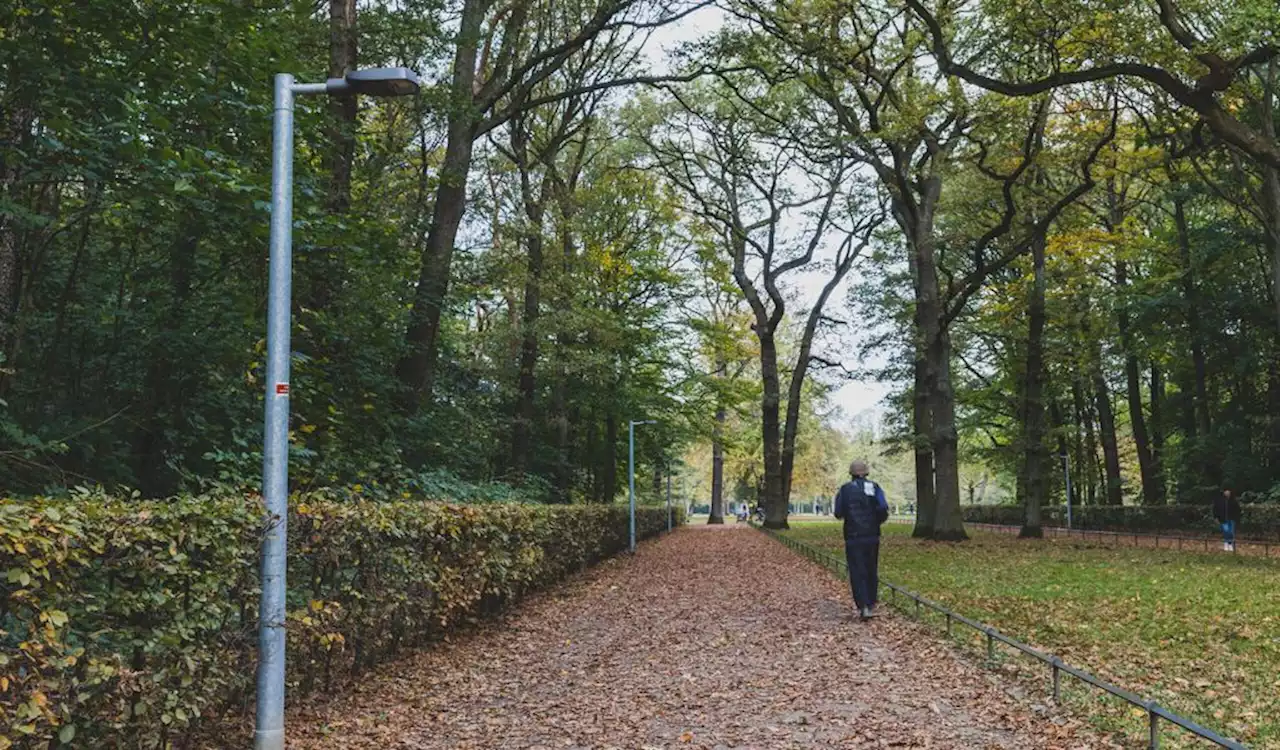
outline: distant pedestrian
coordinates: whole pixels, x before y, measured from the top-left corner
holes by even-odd
[[[1213,502],[1213,513],[1222,530],[1224,542],[1223,551],[1235,551],[1235,538],[1236,530],[1241,518],[1241,506],[1232,489],[1224,488],[1221,495]]]
[[[847,562],[852,593],[860,617],[865,620],[875,615],[875,609],[878,599],[878,556],[882,524],[888,519],[888,505],[882,488],[868,478],[868,465],[858,459],[850,464],[851,481],[842,486],[835,497],[834,516],[842,520]]]

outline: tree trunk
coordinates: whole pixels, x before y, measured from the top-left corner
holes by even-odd
[[[586,442],[584,453],[586,468],[589,474],[590,497],[592,502],[601,503],[605,501],[602,485],[602,476],[599,453],[598,425],[593,411],[582,424]]]
[[[541,292],[544,268],[544,207],[551,185],[550,177],[544,177],[539,192],[535,195],[530,178],[527,154],[527,142],[521,122],[515,122],[512,127],[513,151],[517,157],[526,224],[522,233],[527,255],[526,272],[521,329],[517,399],[512,425],[511,468],[517,477],[529,470],[534,415],[536,384],[536,371],[539,352],[539,328]]]
[[[182,355],[174,350],[175,339],[183,331],[197,263],[197,252],[204,229],[188,217],[180,226],[169,256],[169,292],[168,307],[159,331],[149,342],[149,362],[145,376],[144,397],[133,440],[133,467],[138,489],[147,497],[167,496],[177,490],[176,478],[167,471],[167,460],[171,442],[165,434],[173,425],[182,423],[182,412],[187,395],[186,376],[190,371],[178,358]]]
[[[356,141],[355,134],[358,112],[357,96],[327,96],[329,115],[329,136],[330,146],[326,155],[330,177],[330,188],[327,203],[328,210],[334,214],[343,214],[349,210],[351,197],[351,183]],[[356,22],[357,14],[356,0],[330,0],[330,46],[328,78],[342,78],[349,72],[357,68],[358,54]]]
[[[568,363],[570,343],[567,335],[556,335],[555,340],[556,381],[553,387],[553,413],[556,455],[555,486],[557,501],[565,503],[570,502],[573,477],[573,469],[570,446],[570,430],[571,422],[568,405],[569,376]],[[571,188],[556,184],[557,201],[561,209],[560,224],[561,265],[560,274],[553,299],[553,309],[561,326],[568,320],[571,306],[570,286],[575,250],[572,230],[575,211]]]
[[[536,383],[535,374],[538,357],[538,324],[540,309],[540,291],[543,269],[543,244],[539,226],[537,238],[531,230],[527,238],[527,273],[525,285],[521,330],[517,403],[514,411],[511,462],[512,471],[518,476],[524,474],[529,468],[529,456],[531,445]],[[539,225],[541,221],[541,211],[537,209]]]
[[[1165,385],[1162,371],[1158,363],[1153,360],[1150,366],[1150,388],[1151,410],[1150,428],[1151,436],[1151,453],[1155,484],[1158,491],[1158,503],[1163,504],[1167,502],[1167,491],[1164,470],[1164,448],[1165,426],[1163,412],[1163,404],[1165,396]]]
[[[619,434],[619,423],[616,415],[611,411],[606,418],[605,453],[602,468],[604,496],[604,502],[612,502],[617,493],[617,454]]]
[[[1261,215],[1263,220],[1264,242],[1270,252],[1271,268],[1271,281],[1270,288],[1278,330],[1280,330],[1280,167],[1258,160],[1257,164],[1261,174]],[[1274,101],[1280,72],[1280,62],[1273,56],[1269,61],[1263,89],[1260,110],[1260,122],[1262,131],[1273,143],[1277,142]]]
[[[1269,369],[1268,378],[1269,426],[1269,448],[1266,454],[1272,477],[1280,475],[1280,365],[1273,361]]]
[[[782,471],[781,446],[782,439],[780,420],[780,382],[776,346],[772,332],[766,332],[758,323],[757,332],[760,343],[760,357],[762,377],[762,439],[764,466],[763,496],[761,500],[765,509],[765,528],[782,529],[788,528],[787,515],[787,499],[783,496],[784,486]]]
[[[558,377],[552,389],[552,423],[555,445],[555,465],[553,469],[553,499],[559,503],[568,503],[572,501],[573,470],[570,440],[571,417],[568,404],[568,381],[563,372],[558,372]]]
[[[1118,322],[1121,344],[1124,351],[1128,407],[1135,446],[1139,461],[1144,505],[1163,505],[1163,500],[1158,473],[1152,454],[1141,395],[1141,376],[1128,312],[1123,301],[1119,305]],[[1127,263],[1123,260],[1115,262],[1117,286],[1123,290],[1128,286]]]
[[[933,203],[926,196],[926,209],[920,212],[911,249],[914,260],[914,275],[916,298],[917,333],[924,345],[924,369],[930,427],[929,438],[933,462],[932,523],[928,530],[929,538],[944,540],[966,539],[960,505],[960,488],[958,466],[958,440],[955,423],[955,402],[950,370],[951,343],[950,334],[944,323],[944,310],[939,287],[931,213]],[[940,188],[940,184],[934,179],[924,191],[931,197]]]
[[[58,354],[62,346],[69,306],[76,295],[77,283],[87,254],[88,242],[93,225],[92,216],[84,220],[73,259],[56,306],[53,331],[44,355],[44,366],[48,372],[58,372]],[[89,202],[96,207],[98,194],[96,190],[90,190],[94,197]]]
[[[928,381],[926,374],[926,364],[921,356],[923,352],[918,350],[914,366],[913,406],[912,423],[917,515],[912,536],[919,538],[928,538],[932,534],[935,512],[933,456],[929,437],[932,431],[930,415]]]
[[[407,353],[396,368],[405,390],[413,407],[431,398],[439,345],[440,324],[449,286],[454,245],[465,210],[467,182],[476,132],[475,91],[477,57],[481,29],[488,4],[488,0],[466,0],[463,6],[452,73],[450,109],[448,116],[446,144],[430,225],[422,253],[422,262],[406,333]]]
[[[789,508],[790,503],[791,487],[804,385],[811,359],[813,342],[824,309],[832,293],[840,285],[852,266],[857,254],[851,251],[846,255],[837,257],[837,264],[831,276],[825,283],[819,295],[808,313],[799,344],[799,348],[790,378],[781,459],[782,497]]]
[[[1063,458],[1071,455],[1073,442],[1078,443],[1078,430],[1073,431],[1074,441],[1068,441],[1063,411],[1056,399],[1050,399],[1049,404],[1050,419],[1057,433],[1057,454],[1055,472],[1064,472],[1068,467],[1063,465]],[[1065,473],[1062,477],[1063,481],[1064,502],[1069,502],[1074,506],[1079,506],[1079,482],[1074,480],[1071,482],[1070,493],[1068,493]],[[1074,452],[1079,453],[1078,449]]]
[[[1093,505],[1097,503],[1098,474],[1097,469],[1097,445],[1093,415],[1084,397],[1082,381],[1078,379],[1072,381],[1072,391],[1073,403],[1078,421],[1084,428],[1084,438],[1080,453],[1077,457],[1076,464],[1085,475],[1084,504]]]
[[[1193,259],[1188,224],[1185,213],[1185,200],[1180,197],[1174,200],[1175,226],[1183,269],[1183,291],[1187,322],[1191,340],[1194,375],[1194,408],[1196,432],[1201,440],[1208,440],[1211,432],[1209,401],[1207,390],[1207,366],[1202,329],[1199,318],[1201,313],[1196,280],[1197,270]],[[1196,453],[1202,453],[1197,446]]]
[[[1046,319],[1045,241],[1041,238],[1032,244],[1033,280],[1028,307],[1028,330],[1025,383],[1023,391],[1022,415],[1023,419],[1023,473],[1025,477],[1025,507],[1024,523],[1020,533],[1021,537],[1043,537],[1041,514],[1042,507],[1048,502],[1047,455],[1044,394],[1045,378],[1044,353],[1044,334]]]
[[[958,464],[958,438],[955,422],[955,398],[951,383],[950,364],[951,344],[949,331],[941,328],[936,335],[934,344],[930,347],[931,369],[935,376],[931,407],[933,426],[932,442],[935,480],[935,513],[932,538],[937,540],[956,541],[967,539],[960,504],[960,488]]]
[[[717,408],[712,435],[712,477],[710,514],[708,524],[724,524],[725,509],[723,492],[724,476],[724,449],[723,440],[727,414],[726,408],[722,405]]]
[[[1272,275],[1270,288],[1276,319],[1277,328],[1280,329],[1280,170],[1273,167],[1262,167],[1262,212],[1264,223],[1264,243],[1269,251]]]
[[[1105,504],[1117,506],[1123,502],[1117,437],[1109,387],[1098,363],[1093,376],[1093,382],[1098,413],[1101,441],[1103,449],[1106,485]]]
[[[323,155],[329,182],[325,203],[327,212],[334,217],[346,214],[350,208],[358,113],[358,101],[355,95],[326,97],[328,114],[326,125],[328,146]],[[295,259],[301,284],[301,307],[323,317],[340,298],[347,266],[342,257],[340,248],[311,245]],[[329,78],[341,78],[357,67],[356,0],[329,0]],[[303,333],[322,349],[317,358],[332,359],[332,338],[317,321],[307,320]]]
[[[923,347],[924,391],[929,414],[929,441],[933,462],[932,488],[928,496],[932,503],[932,524],[926,527],[928,538],[944,540],[966,539],[963,517],[960,512],[960,459],[955,420],[955,393],[951,386],[951,331],[947,330],[938,276],[936,239],[933,234],[933,209],[943,186],[939,178],[930,178],[920,188],[919,204],[910,212],[914,219],[905,220],[911,231],[910,253],[914,260],[913,279],[915,290],[916,336]],[[916,488],[920,489],[920,477],[916,476]]]
[[[912,424],[917,516],[912,536],[919,538],[932,538],[937,516],[937,500],[933,445],[934,420],[932,411],[935,383],[930,367],[928,349],[931,338],[929,332],[937,326],[939,303],[937,299],[936,271],[932,262],[934,241],[931,210],[919,211],[905,199],[896,196],[894,207],[895,217],[909,241],[908,262],[915,298],[913,313],[913,331],[914,335]],[[920,261],[926,257],[929,262],[922,269]]]
[[[19,311],[19,280],[20,252],[17,219],[15,214],[0,210],[0,396],[6,394],[11,377]],[[7,157],[16,155],[28,140],[31,114],[16,103],[10,103],[8,111],[0,115],[0,142],[12,146],[11,152],[0,148],[0,201],[7,199],[16,202],[14,191],[18,181],[20,166]]]

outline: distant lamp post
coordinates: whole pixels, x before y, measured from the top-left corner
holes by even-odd
[[[636,549],[636,507],[635,484],[635,429],[636,425],[655,424],[655,420],[643,420],[639,421],[631,420],[629,424],[629,552],[634,553]]]
[[[309,94],[389,96],[414,95],[420,88],[416,72],[400,67],[352,71],[345,76],[314,84],[298,84],[290,73],[274,76],[272,179],[267,337],[266,390],[264,421],[263,495],[268,527],[261,552],[258,667],[254,745],[257,750],[282,750],[285,746],[284,718],[287,537],[289,380],[290,376],[293,146],[294,97]]]

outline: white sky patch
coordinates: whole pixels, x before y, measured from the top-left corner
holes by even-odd
[[[827,359],[843,363],[848,370],[857,371],[863,367],[879,369],[885,367],[889,353],[861,352],[855,349],[867,337],[853,311],[846,308],[846,293],[851,284],[858,284],[862,279],[859,266],[869,261],[860,258],[840,288],[833,293],[827,304],[827,314],[831,317],[849,321],[848,330],[838,337],[829,336],[817,353]],[[670,71],[670,57],[681,45],[696,41],[715,33],[725,24],[726,16],[719,8],[711,6],[699,10],[677,23],[658,28],[649,38],[643,52],[655,74]],[[868,380],[851,380],[844,383],[830,395],[833,405],[839,408],[842,416],[833,420],[833,427],[852,433],[857,423],[879,424],[887,408],[885,399],[893,388],[891,383]],[[812,271],[795,276],[793,285],[798,297],[789,301],[789,316],[795,323],[809,307],[819,294],[827,278],[823,273]]]

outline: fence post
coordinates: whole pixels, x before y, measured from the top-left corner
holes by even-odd
[[[945,614],[946,622],[946,631],[949,638],[952,634],[952,615],[948,610]]]
[[[994,638],[991,629],[989,628],[985,631],[987,636],[987,654],[988,662],[994,663]]]
[[[1051,660],[1052,674],[1052,683],[1053,699],[1055,703],[1061,703],[1060,694],[1060,660],[1056,656]]]
[[[1158,750],[1159,746],[1159,739],[1158,716],[1154,710],[1154,703],[1149,703],[1147,707],[1149,716],[1149,741],[1148,746],[1150,750]]]

